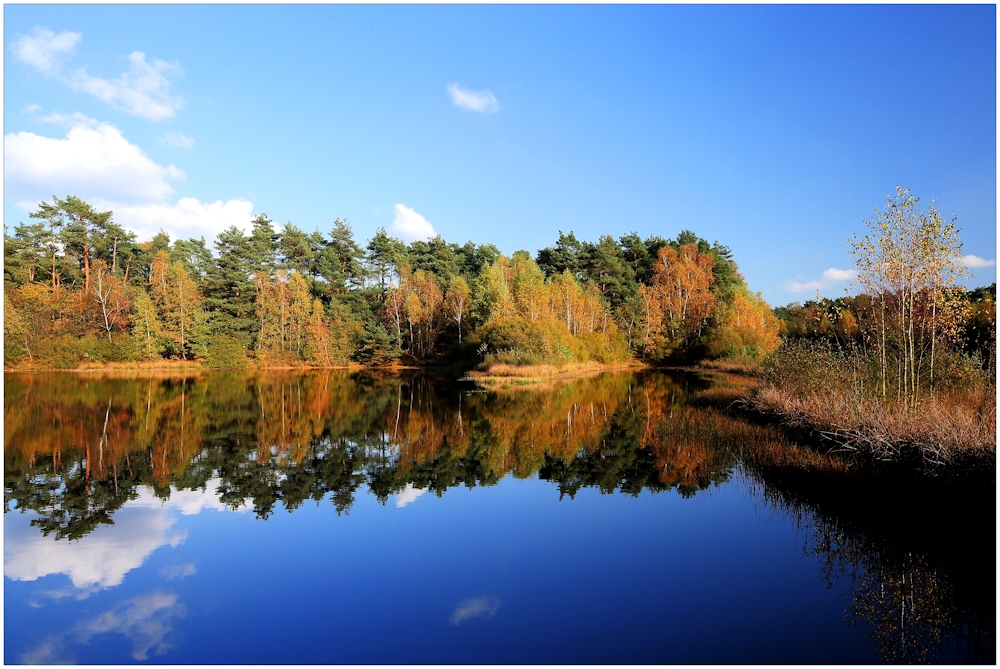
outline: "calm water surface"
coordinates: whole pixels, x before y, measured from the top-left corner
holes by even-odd
[[[330,371],[309,373],[206,373],[188,377],[88,377],[71,374],[5,375],[4,663],[768,663],[995,662],[995,490],[941,481],[932,486],[871,481],[803,452],[770,428],[742,423],[716,408],[710,384],[691,375],[619,373],[529,390],[487,393],[448,379]]]

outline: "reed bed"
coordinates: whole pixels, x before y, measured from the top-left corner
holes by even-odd
[[[860,380],[859,368],[855,361],[833,359],[821,360],[822,370],[814,365],[788,364],[791,357],[772,365],[764,374],[760,383],[738,403],[741,407],[776,418],[781,425],[814,435],[831,446],[832,450],[856,455],[879,462],[909,462],[934,473],[954,469],[994,469],[996,442],[996,385],[985,379],[974,379],[963,385],[953,385],[925,394],[914,404],[882,399]]]

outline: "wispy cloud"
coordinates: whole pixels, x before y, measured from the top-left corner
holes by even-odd
[[[447,86],[447,91],[453,103],[458,107],[465,110],[481,113],[496,113],[499,109],[499,103],[497,99],[489,90],[479,91],[474,91],[461,87],[458,83],[454,83]]]
[[[178,96],[172,96],[169,91],[170,79],[182,73],[179,63],[155,59],[151,63],[147,62],[145,53],[136,51],[129,55],[130,69],[116,79],[107,79],[91,75],[83,69],[77,70],[65,80],[72,88],[88,93],[113,106],[135,116],[155,121],[173,117],[183,104],[183,99]]]
[[[963,264],[970,268],[981,268],[996,266],[996,260],[985,259],[971,254],[962,257]]]
[[[196,143],[195,139],[176,131],[170,131],[158,137],[158,142],[163,145],[185,149],[192,149]]]
[[[850,269],[847,270],[835,268],[830,268],[823,272],[820,278],[811,280],[806,282],[801,282],[797,280],[785,282],[785,289],[791,292],[800,293],[811,292],[819,290],[825,290],[833,287],[837,284],[853,280],[856,276],[856,270]]]
[[[393,232],[406,241],[414,241],[420,239],[431,239],[437,234],[429,221],[414,210],[398,202],[395,206],[395,217],[391,227]]]
[[[45,27],[35,27],[29,35],[18,35],[10,44],[10,48],[16,60],[26,64],[47,75],[52,75],[59,72],[62,58],[66,55],[71,54],[81,39],[81,34],[69,31],[63,31],[57,34]]]
[[[184,607],[178,604],[176,594],[154,593],[126,601],[105,612],[81,627],[77,633],[81,642],[87,643],[93,635],[105,633],[121,633],[133,643],[132,658],[137,661],[146,660],[150,654],[159,655],[172,648],[173,644],[168,640],[172,629],[173,617],[184,616]]]
[[[184,74],[178,62],[156,59],[147,61],[145,52],[135,51],[128,56],[129,69],[117,78],[111,79],[95,76],[80,68],[69,74],[63,74],[63,59],[72,53],[81,39],[80,33],[64,31],[57,34],[45,27],[35,27],[30,35],[20,35],[11,42],[10,48],[15,58],[45,75],[55,77],[75,90],[85,92],[129,114],[155,121],[173,117],[183,104],[183,98],[169,93],[171,80]]]
[[[451,624],[457,626],[468,620],[476,618],[492,618],[500,607],[501,603],[499,599],[495,597],[479,597],[465,600],[458,605],[449,618]]]

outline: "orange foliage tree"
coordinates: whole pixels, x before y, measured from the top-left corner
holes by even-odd
[[[709,317],[716,298],[710,289],[714,281],[713,266],[715,259],[711,254],[699,252],[696,245],[688,244],[676,249],[668,245],[660,249],[650,285],[640,287],[640,295],[643,301],[645,321],[645,331],[644,354],[653,357],[663,357],[695,336],[699,336]]]

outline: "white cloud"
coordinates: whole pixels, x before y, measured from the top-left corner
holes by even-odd
[[[80,114],[67,115],[50,114],[42,120],[69,128],[66,138],[48,138],[28,132],[8,133],[4,143],[5,198],[16,203],[21,210],[32,211],[40,201],[54,196],[77,195],[101,210],[113,210],[116,222],[136,233],[140,240],[148,240],[161,228],[180,238],[205,236],[209,241],[223,230],[234,225],[249,232],[253,203],[243,199],[208,202],[186,197],[173,202],[174,182],[185,179],[185,173],[172,164],[165,167],[155,162],[141,149],[127,140],[116,127]]]
[[[184,179],[184,173],[173,165],[163,167],[155,162],[137,146],[128,142],[116,127],[79,114],[68,116],[54,114],[46,117],[47,121],[71,126],[65,138],[49,138],[30,132],[9,133],[5,136],[4,147],[5,196],[8,200],[37,202],[53,195],[77,194],[82,197],[127,202],[161,200],[174,192],[170,181]]]
[[[396,495],[396,508],[401,508],[415,501],[419,497],[426,492],[426,489],[417,489],[412,486],[412,484],[408,483],[403,491]]]
[[[500,607],[500,600],[495,597],[480,597],[465,600],[459,604],[450,616],[450,624],[457,626],[469,619],[478,618],[492,618]]]
[[[221,480],[217,478],[213,478],[206,481],[205,490],[195,489],[181,489],[171,488],[169,499],[162,500],[149,493],[147,489],[142,489],[137,499],[129,503],[130,507],[176,510],[183,515],[196,515],[205,510],[225,511],[230,509],[219,498],[218,490]],[[245,505],[234,510],[238,512],[244,512],[252,507]]]
[[[57,34],[48,28],[40,27],[35,27],[30,35],[20,35],[11,42],[10,47],[14,55],[15,59],[28,65],[47,75],[57,74],[61,66],[61,57],[72,52],[82,37],[79,33],[64,31]]]
[[[113,210],[115,221],[137,234],[139,240],[148,240],[161,229],[168,232],[172,239],[204,236],[209,243],[223,230],[235,226],[247,232],[251,230],[253,203],[242,199],[204,203],[194,198],[182,198],[176,203],[153,203],[129,205],[100,201],[95,202],[101,210]]]
[[[107,103],[132,115],[155,121],[173,117],[183,103],[183,98],[169,94],[170,77],[177,76],[182,72],[179,63],[155,59],[149,64],[144,53],[136,51],[129,55],[130,68],[117,79],[111,80],[90,75],[83,69],[77,70],[65,80],[72,88],[88,93]]]
[[[846,270],[835,268],[830,268],[823,272],[820,278],[811,280],[807,282],[789,281],[785,283],[785,289],[791,292],[802,293],[828,289],[840,283],[852,280],[856,277],[857,271],[852,269]]]
[[[164,145],[185,149],[192,149],[196,143],[194,139],[179,132],[175,131],[170,131],[158,137],[158,142]]]
[[[970,268],[981,268],[996,266],[996,261],[986,259],[973,255],[966,255],[962,257],[962,259],[964,265]]]
[[[435,237],[436,233],[430,222],[417,212],[401,203],[396,203],[395,208],[395,216],[392,226],[392,231],[406,241],[414,241],[420,239],[429,239]]]
[[[447,91],[453,103],[458,107],[465,110],[483,113],[494,113],[498,111],[499,107],[499,103],[496,97],[488,90],[480,91],[474,91],[461,87],[458,83],[454,83],[447,86]]]

